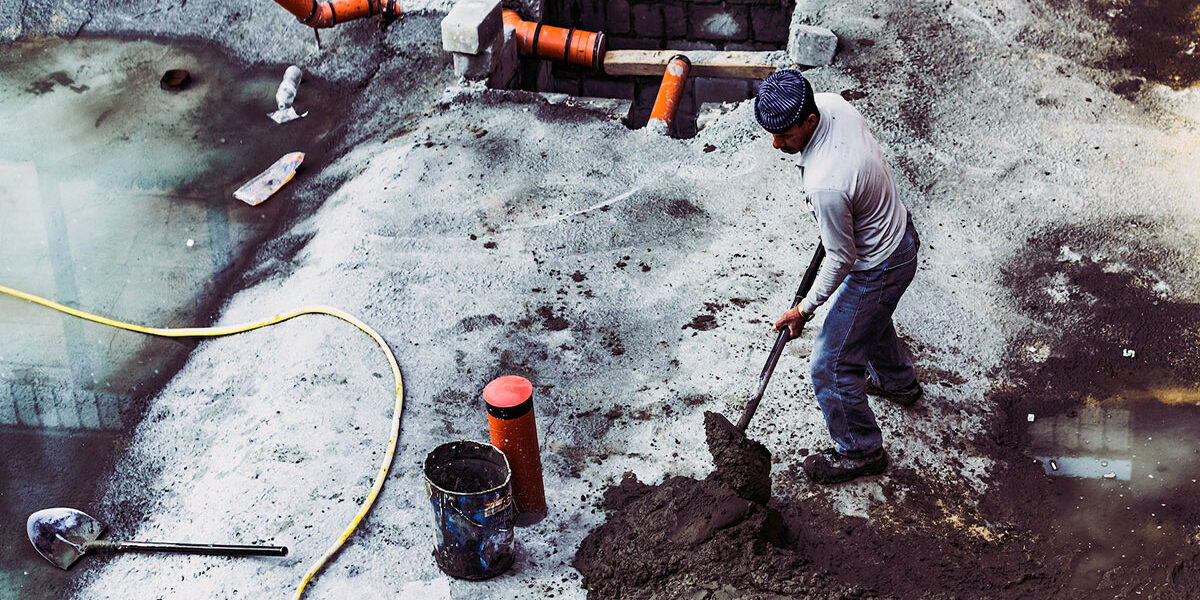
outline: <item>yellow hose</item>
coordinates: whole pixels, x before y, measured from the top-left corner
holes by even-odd
[[[357,318],[337,308],[319,305],[309,305],[259,321],[225,326],[185,328],[153,328],[123,322],[78,310],[38,296],[0,285],[0,292],[89,321],[134,332],[163,337],[215,337],[231,335],[276,324],[304,314],[324,314],[338,318],[353,325],[371,337],[385,353],[394,377],[396,388],[394,411],[388,446],[370,492],[349,524],[339,537],[311,567],[295,590],[293,600],[299,600],[308,584],[343,545],[369,511],[381,490],[392,462],[398,441],[403,405],[403,382],[399,367],[394,355],[381,335]]]

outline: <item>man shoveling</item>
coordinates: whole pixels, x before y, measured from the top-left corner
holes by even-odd
[[[884,472],[889,464],[882,437],[866,395],[881,396],[909,407],[924,395],[910,360],[901,349],[891,316],[915,274],[920,241],[908,211],[900,201],[882,152],[861,114],[838,94],[813,94],[811,85],[798,71],[784,70],[775,72],[761,84],[755,103],[755,118],[773,137],[773,146],[788,154],[798,154],[808,206],[815,215],[827,255],[808,294],[774,324],[774,330],[787,326],[794,338],[820,305],[832,298],[828,313],[813,345],[811,372],[814,389],[835,447],[807,456],[801,467],[817,483],[835,483]]]

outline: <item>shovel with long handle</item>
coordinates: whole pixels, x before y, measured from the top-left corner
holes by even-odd
[[[782,327],[779,332],[776,341],[759,378],[759,385],[757,391],[746,407],[737,425],[738,430],[744,432],[755,412],[763,396],[768,383],[785,346],[791,338],[789,327]],[[812,288],[818,271],[825,255],[823,243],[819,242],[808,267],[803,277],[791,307],[796,307]]]
[[[127,551],[160,552],[231,556],[287,556],[288,548],[280,546],[241,545],[99,540],[106,527],[93,517],[75,509],[61,507],[42,510],[32,514],[27,521],[27,531],[29,539],[39,553],[49,561],[65,571],[83,556],[92,552],[123,552]]]

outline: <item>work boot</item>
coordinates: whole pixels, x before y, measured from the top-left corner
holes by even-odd
[[[871,377],[867,377],[865,389],[866,394],[884,398],[904,407],[911,407],[923,397],[923,390],[918,381],[914,380],[914,382],[907,386],[896,390],[887,390],[878,385]]]
[[[825,484],[841,483],[862,476],[877,475],[883,473],[887,468],[889,463],[887,455],[882,448],[875,452],[860,458],[852,458],[839,453],[834,448],[830,448],[805,458],[802,464],[802,468],[808,477],[815,482]]]

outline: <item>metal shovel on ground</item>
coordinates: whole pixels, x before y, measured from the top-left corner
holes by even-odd
[[[40,510],[30,515],[27,521],[27,532],[29,539],[39,554],[65,571],[86,554],[99,551],[108,552],[141,551],[230,556],[287,556],[288,548],[281,546],[234,545],[99,540],[106,527],[96,519],[78,510],[60,507]]]
[[[707,442],[716,467],[710,478],[735,491],[740,497],[764,503],[770,498],[770,454],[763,445],[747,438],[745,431],[761,400],[778,361],[787,342],[792,338],[788,327],[782,327],[759,378],[758,390],[747,405],[736,427],[720,413],[705,412],[705,426]],[[811,289],[826,252],[822,243],[818,243],[810,264],[804,275],[791,307],[798,305]]]

